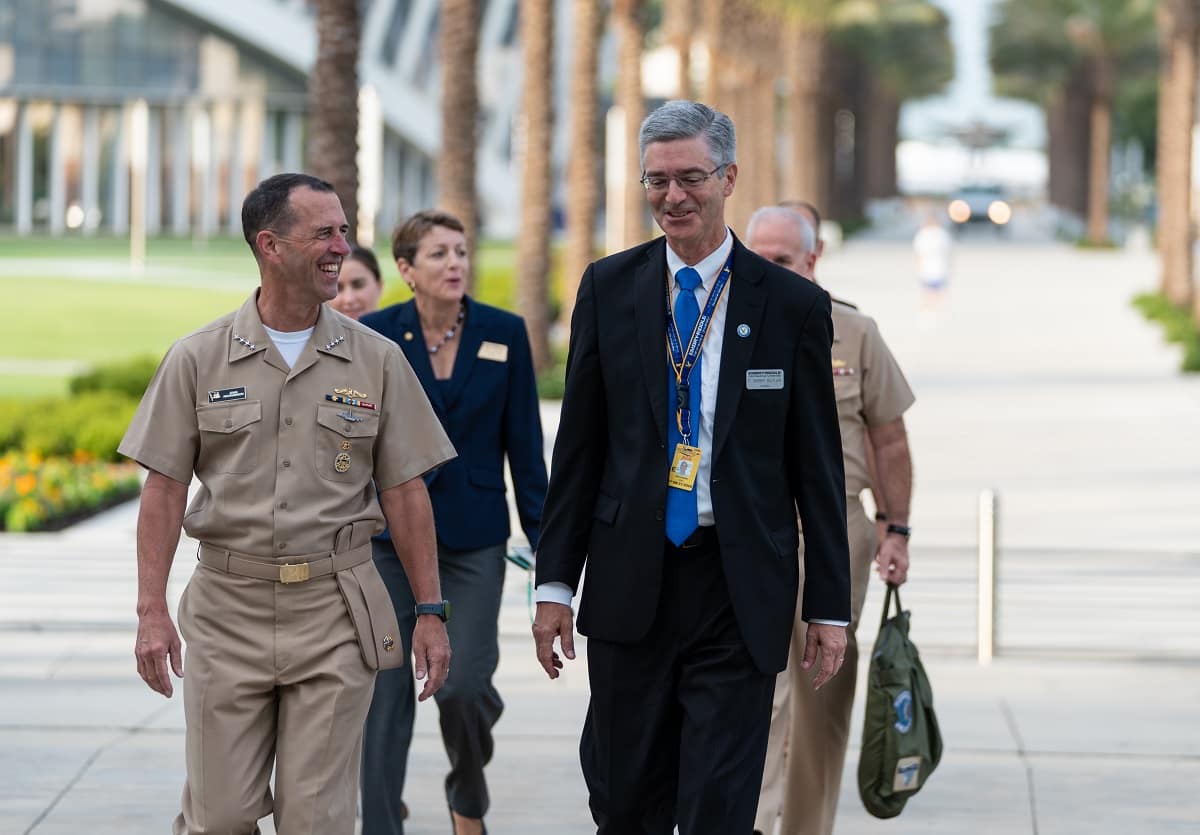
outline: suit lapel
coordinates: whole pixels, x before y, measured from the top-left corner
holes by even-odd
[[[666,318],[666,276],[665,237],[657,245],[648,249],[644,261],[635,269],[633,293],[637,334],[649,402],[661,443],[666,444],[667,401]]]
[[[433,406],[439,415],[446,414],[446,406],[442,396],[442,388],[436,381],[417,314],[415,302],[411,300],[398,306],[394,333],[390,335],[400,346]]]
[[[483,340],[483,329],[480,320],[480,309],[468,296],[466,300],[466,312],[460,341],[449,383],[446,389],[445,400],[448,409],[456,403],[470,376]]]
[[[753,263],[744,247],[735,237],[733,267],[727,299],[728,307],[726,314],[714,423],[714,439],[713,462],[717,460],[730,431],[737,410],[754,347],[761,330],[761,323],[767,293],[762,273]],[[738,327],[744,324],[750,328],[749,334],[744,337],[738,334]]]

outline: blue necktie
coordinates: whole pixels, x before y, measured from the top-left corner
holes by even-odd
[[[698,515],[696,489],[689,491],[668,487],[666,509],[666,537],[678,547],[698,528]],[[692,267],[685,267],[676,272],[675,279],[680,289],[674,307],[674,317],[684,352],[701,311],[694,292],[701,282],[699,274]],[[688,442],[693,446],[699,446],[701,375],[701,363],[698,357],[689,381],[689,406],[691,414],[691,436]],[[676,445],[683,441],[677,422],[677,399],[675,374],[669,369],[668,408],[668,456],[673,461]]]

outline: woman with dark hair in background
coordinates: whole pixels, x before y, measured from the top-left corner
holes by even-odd
[[[351,254],[343,260],[338,282],[338,295],[328,303],[335,310],[355,320],[377,309],[383,289],[380,267],[376,256],[370,249],[354,244],[351,248]]]
[[[413,292],[413,299],[364,317],[362,323],[399,343],[459,455],[427,478],[437,531],[439,570],[442,592],[454,607],[447,623],[452,653],[452,672],[437,698],[442,736],[452,768],[444,781],[455,835],[481,835],[489,798],[483,770],[494,752],[492,730],[504,706],[491,680],[499,661],[498,620],[510,529],[504,477],[505,457],[511,472],[521,526],[535,550],[547,480],[534,371],[527,332],[521,317],[475,301],[464,293],[470,268],[463,223],[448,213],[430,210],[417,213],[395,230],[391,249],[401,275]],[[404,830],[401,798],[416,706],[411,667],[407,666],[379,674],[363,740],[363,835],[400,835]],[[395,603],[403,639],[407,642],[416,622],[415,605],[440,603],[415,599],[386,532],[375,540],[375,560]]]

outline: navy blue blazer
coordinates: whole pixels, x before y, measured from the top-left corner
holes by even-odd
[[[466,298],[466,315],[450,381],[436,381],[413,300],[363,316],[360,322],[396,342],[405,353],[458,455],[426,478],[433,507],[438,542],[454,550],[472,550],[504,543],[511,535],[502,460],[507,453],[521,525],[532,547],[536,550],[547,479],[535,377],[528,335],[522,318],[508,312]],[[506,359],[495,359],[506,350]]]

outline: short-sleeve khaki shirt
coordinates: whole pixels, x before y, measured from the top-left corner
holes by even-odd
[[[385,524],[375,493],[418,477],[456,455],[402,351],[391,341],[322,305],[312,335],[290,370],[266,332],[257,311],[257,290],[240,309],[176,342],[162,361],[118,449],[121,453],[177,481],[189,483],[194,473],[202,486],[183,517],[187,535],[220,548],[271,558],[332,550],[337,530],[357,520],[374,520],[379,531]]]
[[[866,456],[867,427],[883,425],[896,420],[915,402],[915,398],[897,362],[884,341],[874,320],[845,302],[834,300],[832,311],[834,342],[832,348],[832,367],[844,456],[846,487],[848,495],[856,495],[871,485]]]

